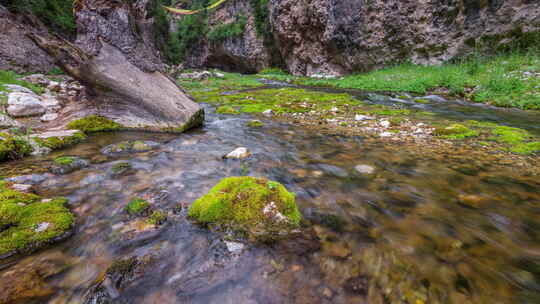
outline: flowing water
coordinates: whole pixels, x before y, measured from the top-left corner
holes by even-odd
[[[246,128],[251,116],[218,116],[208,109],[206,126],[183,135],[162,135],[138,133],[118,133],[94,135],[87,142],[60,153],[92,159],[90,167],[62,176],[49,176],[35,187],[44,196],[66,196],[77,219],[74,235],[66,241],[16,261],[4,261],[0,269],[24,274],[17,277],[24,291],[41,295],[33,303],[86,303],[100,303],[89,295],[94,284],[102,279],[106,270],[118,259],[138,257],[141,264],[121,285],[106,288],[115,298],[113,303],[458,303],[540,303],[540,179],[510,165],[498,164],[486,153],[485,158],[457,157],[444,154],[432,157],[413,147],[391,145],[363,138],[320,134],[316,131],[270,120],[261,128]],[[280,182],[295,193],[305,220],[306,238],[269,245],[245,244],[241,251],[229,252],[221,234],[195,225],[186,218],[186,209],[179,211],[178,206],[186,206],[207,191],[223,177],[240,175],[262,176]],[[169,211],[169,221],[159,229],[146,229],[143,223],[128,221],[123,207],[135,196],[147,198],[154,206]],[[162,145],[152,152],[106,157],[99,152],[104,146],[129,139],[154,140]],[[488,108],[451,105],[437,115],[473,112],[496,121],[536,120],[535,129],[540,119],[539,115],[514,112],[508,115]],[[240,146],[249,148],[254,155],[246,160],[223,160],[222,156]],[[10,167],[46,167],[50,162],[51,156],[10,163]],[[126,160],[135,168],[131,173],[119,176],[112,174],[112,166]],[[362,174],[354,169],[361,164],[374,167],[374,174]]]

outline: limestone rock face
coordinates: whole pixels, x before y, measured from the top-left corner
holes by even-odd
[[[27,16],[16,16],[12,14],[4,7],[0,4],[0,41],[3,41],[0,44],[0,70],[12,70],[19,73],[28,72],[49,72],[54,66],[54,60],[30,40],[26,35],[27,32],[34,29],[29,24],[29,20],[24,20]]]
[[[351,72],[368,70],[395,62],[407,60],[420,64],[438,64],[471,52],[476,47],[485,52],[491,50],[505,47],[518,40],[525,41],[529,35],[540,33],[540,2],[527,0],[451,1],[434,0],[414,1],[390,0],[386,1],[340,0],[315,0],[311,1],[285,0],[271,0],[269,5],[271,22],[278,48],[290,72],[296,75],[328,74],[339,75]]]

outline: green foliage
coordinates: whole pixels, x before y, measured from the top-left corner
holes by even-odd
[[[205,36],[211,41],[222,41],[228,38],[239,37],[244,33],[247,22],[247,17],[243,15],[237,17],[237,19],[233,22],[226,24],[219,24],[212,28]]]
[[[46,74],[51,75],[63,75],[66,73],[63,70],[58,67],[55,67],[53,68]]]
[[[270,35],[270,24],[268,18],[268,0],[250,0],[250,4],[253,10],[255,19],[255,24],[257,32],[261,36],[265,37]]]
[[[32,13],[42,20],[45,24],[54,30],[62,33],[66,33],[71,35],[75,33],[76,29],[75,19],[73,13],[73,0],[6,0],[5,4],[8,8],[19,11],[28,11]]]
[[[17,74],[12,71],[0,70],[0,91],[5,91],[5,89],[4,85],[9,84],[13,84],[22,86],[27,88],[31,90],[35,93],[38,94],[42,94],[44,91],[44,89],[37,85],[27,82],[19,80],[18,79],[23,76]]]
[[[208,31],[208,12],[205,10],[200,13],[196,14],[183,16],[177,23],[177,31],[170,34],[170,43],[171,53],[174,54],[174,61],[178,62],[184,59],[187,53],[193,47],[204,37]],[[194,0],[189,7],[189,9],[200,9],[206,7],[210,0]]]
[[[23,193],[10,189],[7,183],[0,181],[0,255],[15,252],[30,251],[41,244],[45,244],[62,235],[73,226],[74,218],[70,211],[64,206],[68,201],[63,198],[57,198],[47,202],[40,202],[40,197],[36,195]],[[35,230],[43,223],[47,223],[47,228],[42,231]]]
[[[528,51],[515,52],[492,57],[485,57],[475,56],[457,63],[449,63],[439,66],[424,66],[407,63],[397,65],[366,73],[351,75],[335,79],[315,79],[304,77],[294,77],[290,75],[276,73],[272,74],[264,73],[259,76],[283,81],[292,80],[296,83],[303,85],[361,89],[361,90],[380,91],[411,92],[419,94],[425,94],[430,90],[442,87],[448,89],[450,94],[468,98],[477,102],[488,102],[498,106],[511,107],[516,107],[524,109],[540,109],[540,78],[534,77],[534,73],[540,73],[540,52]]]
[[[126,207],[126,211],[131,215],[141,215],[141,214],[149,209],[150,205],[147,201],[141,198],[136,198],[132,200],[131,200],[127,206]]]
[[[76,120],[70,122],[67,126],[70,129],[79,130],[85,132],[90,132],[111,131],[118,130],[124,128],[122,125],[100,116],[94,115],[89,116]]]
[[[278,229],[286,227],[297,227],[301,219],[301,215],[295,202],[295,195],[287,191],[285,187],[279,183],[262,178],[248,177],[230,177],[222,180],[205,195],[195,201],[191,206],[188,213],[190,217],[201,223],[225,225],[240,231],[253,232],[253,230],[259,230],[261,226],[269,230]],[[268,215],[263,210],[273,203],[276,208],[287,220],[282,223],[284,227],[272,227],[277,224],[270,220]]]

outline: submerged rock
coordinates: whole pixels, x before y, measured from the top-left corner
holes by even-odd
[[[355,170],[360,173],[363,174],[372,174],[375,170],[375,168],[371,166],[367,165],[360,164],[360,165],[355,166]]]
[[[54,160],[55,166],[50,170],[55,174],[59,175],[66,174],[76,171],[89,166],[90,162],[87,160],[76,157],[66,156],[64,157],[59,157]]]
[[[200,223],[219,226],[243,232],[253,239],[265,241],[274,240],[289,234],[298,228],[301,219],[301,215],[295,202],[295,195],[287,191],[285,187],[279,183],[262,178],[248,177],[232,177],[224,179],[206,194],[194,202],[188,212],[189,216]]]
[[[116,154],[132,153],[147,152],[157,148],[161,144],[151,141],[142,141],[139,140],[135,141],[125,141],[115,144],[110,145],[102,149],[102,153],[107,155]]]

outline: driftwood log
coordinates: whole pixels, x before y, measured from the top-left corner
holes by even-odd
[[[110,119],[128,128],[156,131],[174,131],[181,132],[201,124],[204,119],[204,110],[189,98],[174,81],[164,73],[165,68],[153,43],[152,22],[146,15],[146,6],[150,0],[129,1],[125,0],[77,0],[73,2],[77,26],[77,39],[73,44],[55,35],[39,33],[28,33],[29,37],[41,48],[47,52],[65,72],[82,83],[86,87],[85,97],[78,102],[70,103],[60,114],[59,119],[51,123],[53,127],[63,127],[72,120],[90,115],[99,115]]]

